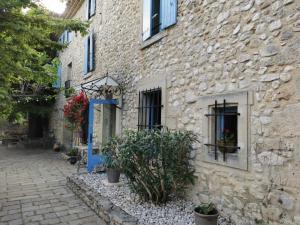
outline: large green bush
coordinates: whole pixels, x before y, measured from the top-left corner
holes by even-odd
[[[190,157],[190,153],[192,149],[192,144],[196,141],[196,137],[190,132],[185,131],[153,130],[145,130],[143,131],[126,131],[120,140],[119,149],[120,165],[123,171],[129,180],[129,184],[132,190],[138,194],[143,200],[152,202],[157,204],[166,202],[171,194],[178,196],[183,194],[188,185],[193,184],[195,179],[193,167],[189,163]]]

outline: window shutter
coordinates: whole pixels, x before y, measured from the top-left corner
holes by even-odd
[[[68,43],[72,42],[73,38],[73,32],[72,31],[68,31],[67,35],[68,33]]]
[[[177,0],[164,0],[162,1],[161,2],[161,29],[167,28],[168,27],[174,24],[176,24],[177,20]]]
[[[89,57],[88,52],[88,46],[89,38],[86,38],[84,42],[84,74],[85,76],[88,72],[88,62],[89,64],[88,59],[88,55]]]
[[[54,88],[60,88],[61,86],[61,82],[62,70],[62,66],[60,63],[57,70],[57,79],[53,85]]]
[[[90,61],[89,59],[89,69],[91,72],[94,68],[94,55],[95,57],[94,50],[95,50],[94,45],[94,37],[92,33],[89,37],[89,47],[90,45],[89,52],[90,55],[89,56]]]
[[[143,30],[142,37],[143,41],[147,40],[151,35],[151,6],[152,0],[143,0]]]
[[[89,20],[90,16],[90,3],[89,5],[90,0],[86,0],[86,20]]]
[[[96,9],[96,0],[90,0],[90,5],[91,3],[90,10],[90,17],[94,15],[95,15]]]

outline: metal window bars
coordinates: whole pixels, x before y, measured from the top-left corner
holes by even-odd
[[[154,88],[156,89],[152,89],[139,92],[139,105],[137,109],[138,109],[138,125],[137,125],[139,130],[144,129],[160,129],[162,128],[161,121],[161,110],[163,106],[161,103],[161,88]]]
[[[225,98],[223,101],[222,108],[218,103],[216,99],[214,106],[214,111],[213,113],[205,114],[206,117],[213,117],[214,119],[214,144],[210,143],[203,144],[206,146],[210,147],[214,147],[214,152],[215,160],[218,160],[218,149],[221,147],[227,149],[235,149],[237,150],[241,148],[238,146],[232,146],[226,145],[226,139],[224,139],[224,145],[222,146],[218,144],[217,135],[217,121],[218,117],[235,116],[240,116],[240,113],[236,112],[226,112],[227,104]],[[226,161],[226,151],[227,150],[223,151],[223,161]],[[221,113],[218,112],[218,109],[220,109],[221,108],[221,109]]]

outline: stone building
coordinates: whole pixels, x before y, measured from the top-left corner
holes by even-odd
[[[283,224],[300,225],[300,121],[300,0],[126,0],[70,0],[64,17],[90,21],[89,35],[85,37],[73,34],[64,34],[64,39],[70,42],[68,48],[59,54],[62,66],[62,83],[70,79],[73,87],[78,87],[82,84],[107,75],[123,87],[121,100],[117,108],[95,107],[95,141],[100,143],[113,132],[117,133],[126,128],[163,126],[172,129],[185,129],[194,131],[198,135],[199,143],[195,147],[193,156],[198,178],[195,186],[191,187],[189,198],[196,203],[211,201],[215,203],[223,215],[231,218],[234,223],[241,225],[264,224],[276,225]],[[68,138],[68,131],[64,130],[62,109],[66,99],[61,94],[54,110],[51,124],[57,138],[64,143]],[[109,135],[103,128],[109,123],[112,128]],[[233,147],[227,152],[221,146],[225,143]]]

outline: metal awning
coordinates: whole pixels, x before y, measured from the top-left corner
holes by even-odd
[[[103,97],[105,98],[106,96],[111,95],[117,96],[121,95],[122,90],[120,85],[111,77],[107,75],[107,76],[100,78],[95,79],[87,82],[80,85],[81,89],[87,94],[87,96],[91,97],[95,99]]]

